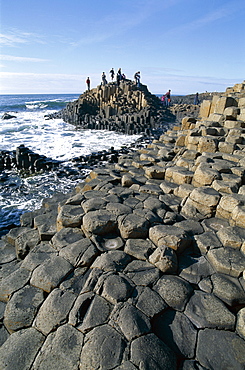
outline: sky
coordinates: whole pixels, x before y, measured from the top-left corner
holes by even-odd
[[[112,66],[116,72],[120,67],[127,78],[132,79],[136,71],[141,71],[141,81],[154,94],[166,93],[170,88],[174,95],[219,91],[223,92],[228,87],[245,80],[245,0],[239,0],[67,0],[0,0],[0,37],[1,49],[0,94],[74,93],[79,95],[86,90],[85,80],[90,77],[91,87],[95,87],[101,83],[101,76],[104,71],[110,81],[109,72]]]

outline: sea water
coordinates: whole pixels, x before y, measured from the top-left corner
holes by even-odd
[[[57,160],[61,160],[69,164],[72,159],[79,156],[90,154],[94,152],[110,149],[112,147],[119,149],[123,146],[134,142],[141,136],[137,135],[130,136],[110,131],[102,130],[88,130],[78,129],[74,126],[65,122],[61,119],[53,119],[49,120],[45,119],[45,115],[51,114],[65,107],[68,102],[76,100],[79,96],[78,94],[38,94],[36,95],[0,95],[0,150],[6,150],[11,151],[16,149],[19,145],[23,144],[34,152]],[[55,172],[46,173],[22,178],[14,171],[4,171],[4,175],[0,181],[0,233],[7,226],[11,224],[19,225],[19,218],[22,213],[39,208],[43,198],[50,197],[56,192],[66,193],[72,190],[80,179],[64,178],[59,178]],[[1,119],[5,111],[16,117],[8,120]]]

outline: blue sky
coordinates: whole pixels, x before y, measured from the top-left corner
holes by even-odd
[[[185,94],[208,91],[225,91],[226,87],[242,82],[245,78],[245,0],[239,0],[113,0],[0,0],[1,24],[1,71],[0,94],[45,93],[81,93],[86,89],[85,80],[89,75],[92,88],[100,84],[103,70],[109,78],[109,71],[113,66],[116,71],[120,67],[127,77],[131,79],[136,71],[141,71],[141,82],[147,85],[152,93],[161,94],[171,89],[173,94]]]

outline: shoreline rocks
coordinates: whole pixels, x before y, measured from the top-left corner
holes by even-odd
[[[240,87],[213,98],[210,103],[203,102],[199,111],[204,115],[196,119],[183,118],[181,127],[174,127],[144,148],[120,156],[117,163],[110,163],[92,170],[85,180],[78,184],[72,193],[44,200],[41,210],[21,216],[21,227],[11,230],[0,242],[1,263],[0,276],[0,308],[2,323],[0,330],[0,358],[5,369],[22,368],[33,370],[63,368],[68,369],[190,369],[198,368],[211,369],[243,369],[245,365],[244,315],[245,299],[245,160],[245,121],[243,117],[245,106],[245,81]],[[15,310],[18,317],[18,324],[14,318]],[[23,355],[18,357],[17,347]]]

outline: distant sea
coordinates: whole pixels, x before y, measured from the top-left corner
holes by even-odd
[[[53,159],[65,161],[69,165],[72,158],[90,153],[109,149],[113,146],[115,149],[119,149],[123,146],[134,142],[141,136],[137,135],[129,136],[111,131],[87,130],[79,130],[60,119],[47,120],[44,116],[57,111],[65,107],[68,102],[76,100],[79,96],[78,94],[37,94],[35,95],[0,95],[0,150],[15,150],[19,145],[23,144],[35,152]],[[60,178],[53,172],[22,178],[14,171],[5,171],[0,182],[0,234],[6,232],[5,227],[11,224],[19,225],[19,218],[22,213],[36,209],[40,207],[43,198],[50,197],[56,192],[66,193],[72,190],[77,183],[82,180],[76,180]],[[1,118],[5,112],[7,112],[17,117],[9,120],[2,120]]]

